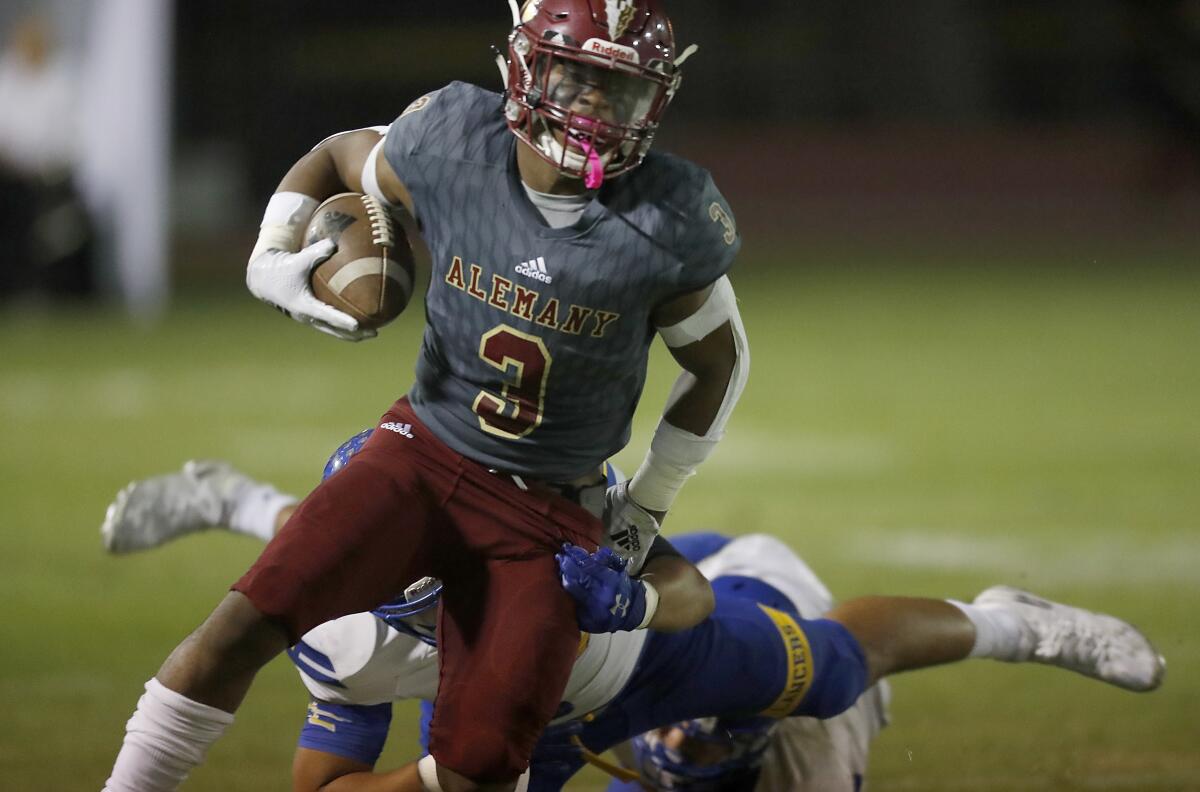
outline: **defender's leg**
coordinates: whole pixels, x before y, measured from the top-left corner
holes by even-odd
[[[132,482],[121,490],[110,505],[100,529],[105,549],[115,555],[153,548],[194,532],[219,527],[268,541],[282,522],[275,519],[281,512],[290,513],[298,499],[244,474],[227,462],[208,460],[186,462],[181,470]]]
[[[853,599],[836,606],[826,614],[826,618],[842,624],[854,635],[866,657],[869,674],[868,686],[889,674],[957,661],[966,658],[974,645],[976,633],[971,621],[955,606],[944,600],[902,597],[866,596]]]
[[[1145,636],[1130,624],[1108,615],[1055,602],[1006,586],[996,586],[981,593],[972,604],[931,599],[875,596],[857,598],[837,606],[826,617],[843,625],[855,636],[867,658],[871,682],[893,673],[982,656],[1007,662],[1037,662],[1071,670],[1132,691],[1150,691],[1159,686],[1165,673],[1165,662]]]

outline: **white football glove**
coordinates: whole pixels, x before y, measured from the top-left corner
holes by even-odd
[[[660,526],[656,518],[641,506],[629,499],[627,491],[628,481],[622,481],[606,489],[603,519],[605,530],[602,546],[610,548],[614,553],[627,561],[626,571],[632,576],[640,574],[654,539],[660,532]]]
[[[357,320],[316,298],[310,286],[310,272],[336,251],[336,243],[326,238],[294,253],[274,248],[264,250],[251,259],[247,269],[246,282],[251,294],[297,321],[311,326],[320,331],[347,341],[358,341],[375,337],[378,331],[359,328]]]

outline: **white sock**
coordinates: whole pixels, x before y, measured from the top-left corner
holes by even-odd
[[[946,601],[958,608],[974,624],[976,635],[975,643],[968,657],[988,658],[1011,662],[1024,660],[1027,647],[1022,646],[1025,633],[1023,620],[1018,614],[1007,608],[1003,607],[968,604],[954,600]]]
[[[280,492],[269,484],[255,482],[240,489],[235,496],[234,509],[229,520],[229,528],[234,532],[258,538],[265,542],[269,542],[275,532],[275,520],[281,510],[298,502],[294,496]]]
[[[103,792],[172,792],[185,780],[190,770],[202,762],[208,749],[233,721],[234,716],[222,710],[194,701],[161,685],[155,678],[145,684],[146,692],[139,700],[136,711],[127,723],[124,741]]]

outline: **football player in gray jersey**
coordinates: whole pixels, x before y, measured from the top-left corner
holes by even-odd
[[[649,149],[662,114],[680,86],[681,66],[695,48],[679,51],[660,0],[509,0],[513,13],[503,95],[457,82],[415,101],[386,130],[364,129],[328,138],[289,170],[271,199],[246,273],[250,292],[298,321],[349,341],[374,334],[312,295],[308,274],[334,250],[328,239],[301,250],[302,231],[320,200],[343,191],[364,192],[414,218],[432,257],[426,324],[413,390],[388,409],[361,453],[301,502],[284,529],[204,624],[182,643],[147,684],[106,788],[110,790],[174,790],[231,721],[259,668],[317,624],[394,599],[412,581],[431,572],[445,583],[438,625],[440,692],[431,728],[430,757],[412,770],[412,790],[514,789],[566,685],[578,640],[574,606],[559,586],[554,555],[563,544],[613,547],[636,575],[677,492],[717,445],[746,380],[750,358],[728,273],[740,244],[732,213],[705,170]],[[605,489],[602,462],[629,440],[630,422],[645,379],[649,345],[657,333],[682,369],[641,467],[629,482]],[[712,610],[711,590],[688,607],[659,611],[656,582],[647,579],[640,628],[683,629]],[[603,521],[586,507],[602,501]]]

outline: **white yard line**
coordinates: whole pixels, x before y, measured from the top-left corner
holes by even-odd
[[[761,472],[796,474],[812,477],[875,474],[895,465],[895,451],[889,443],[877,436],[800,433],[787,431],[769,432],[738,428],[729,432],[722,442],[718,451],[707,464],[706,468],[741,474]]]
[[[1194,538],[1200,530],[1139,542],[1115,531],[1098,533],[1063,544],[1040,543],[1034,539],[1009,536],[974,536],[967,528],[959,535],[918,529],[870,530],[848,531],[839,551],[848,562],[867,563],[904,569],[967,570],[991,573],[1016,584],[1026,579],[1066,585],[1077,583],[1185,583],[1200,587],[1200,544]]]

